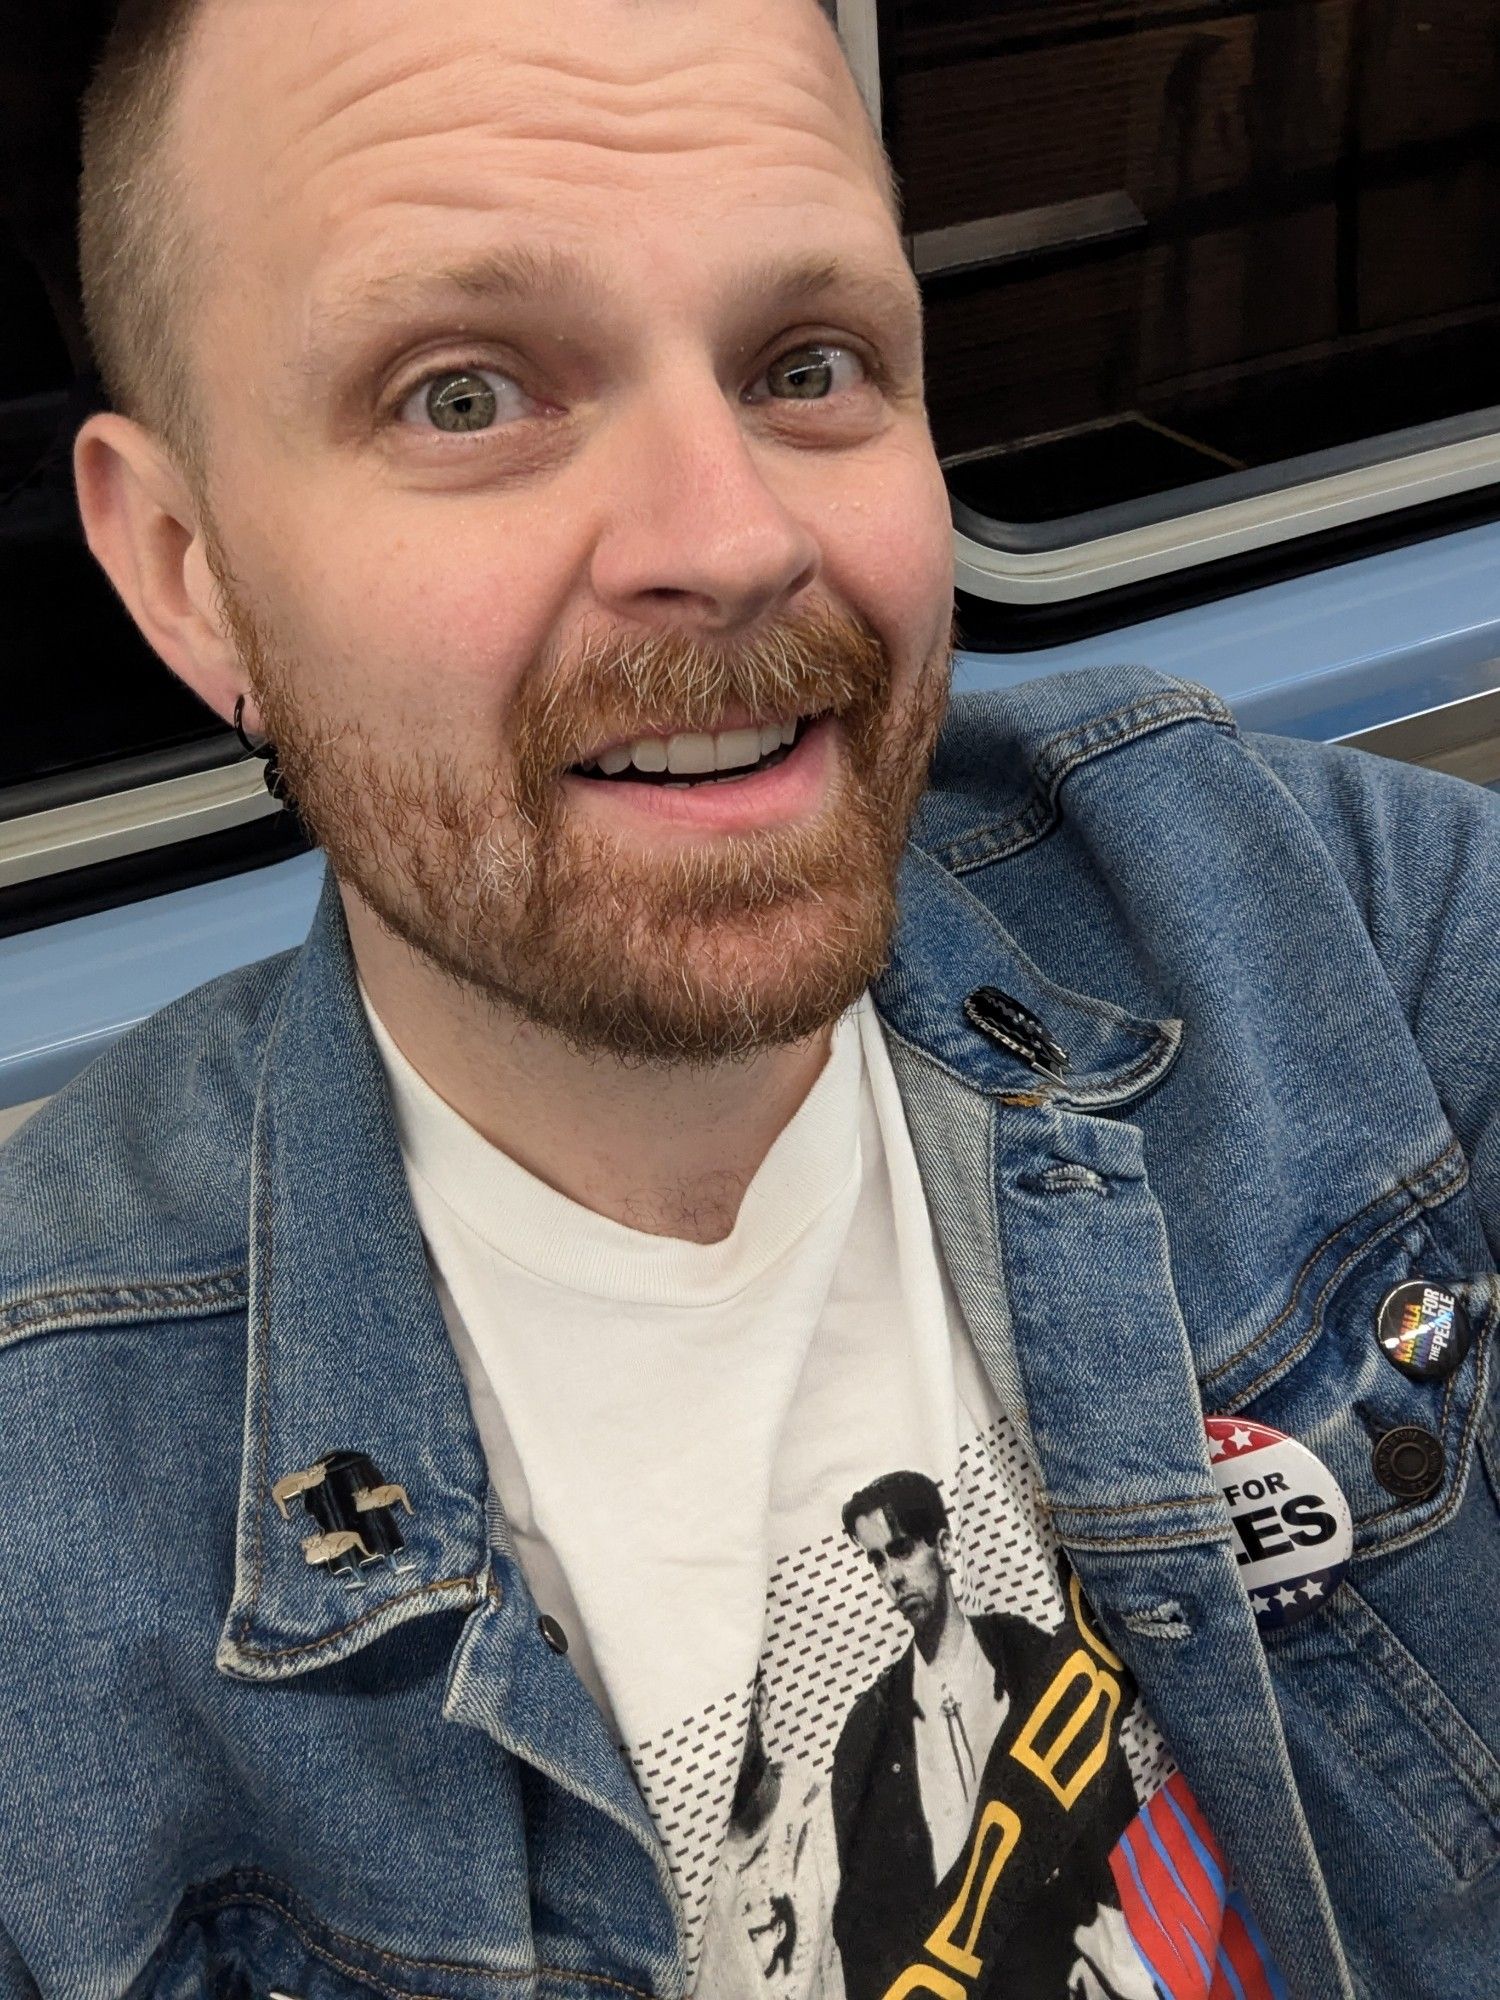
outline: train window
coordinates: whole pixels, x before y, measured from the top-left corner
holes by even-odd
[[[82,418],[102,403],[83,331],[76,272],[74,211],[78,170],[77,105],[108,9],[60,8],[45,37],[9,35],[0,47],[0,658],[6,666],[5,728],[0,734],[0,933],[272,859],[302,844],[273,804],[223,723],[177,680],[146,645],[84,542],[74,494],[71,445]]]
[[[0,792],[120,757],[165,750],[223,726],[163,668],[143,642],[83,542],[73,491],[70,444],[92,401],[91,371],[77,298],[73,217],[77,164],[75,100],[84,80],[87,48],[81,35],[70,50],[64,38],[53,61],[29,38],[0,54],[0,271],[0,655],[8,663],[6,727],[0,738]]]
[[[835,19],[901,179],[909,250],[926,296],[929,406],[959,528],[959,582],[980,596],[1020,603],[1056,602],[1493,484],[1500,475],[1500,420],[1493,359],[1500,308],[1500,0],[878,0],[836,0]]]

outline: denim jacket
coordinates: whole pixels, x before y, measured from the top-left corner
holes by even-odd
[[[1032,1451],[1057,1535],[1188,1778],[1297,2000],[1483,2000],[1500,1980],[1497,1428],[1486,1398],[1500,1297],[1500,799],[1472,785],[1335,749],[1242,734],[1217,698],[1193,684],[1134,667],[1073,674],[955,703],[903,865],[899,930],[876,992],[937,1232],[977,1352]],[[548,1644],[495,1500],[410,1203],[382,1070],[360,1006],[340,903],[330,884],[305,947],[217,979],[128,1033],[0,1152],[0,2000],[271,2000],[425,1995],[440,2000],[676,2000],[685,1986],[677,1907],[657,1838],[618,1748],[568,1660]],[[1348,1495],[1357,1537],[1349,1578],[1320,1612],[1261,1638],[1238,1573],[1202,1417],[1246,1411],[1310,1445]],[[401,1560],[374,1564],[357,1590],[304,1556],[307,1514],[272,1497],[276,1482],[339,1448],[365,1453],[409,1498]],[[1421,1275],[1459,1294],[1475,1340],[1446,1380],[1412,1380],[1376,1346],[1375,1308],[1394,1283]],[[1044,1075],[971,1023],[964,998],[985,985],[1018,999],[1069,1055],[1062,1077]],[[1420,1500],[1391,1492],[1374,1470],[1377,1441],[1402,1426],[1425,1432],[1437,1483]]]

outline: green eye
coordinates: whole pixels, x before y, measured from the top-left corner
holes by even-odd
[[[831,393],[833,368],[831,356],[840,350],[809,347],[778,359],[766,373],[774,394],[780,388],[788,397],[799,399],[821,399]]]
[[[495,423],[498,412],[498,402],[495,392],[479,374],[465,372],[434,377],[426,396],[426,410],[436,428],[451,433],[471,432],[486,429]]]

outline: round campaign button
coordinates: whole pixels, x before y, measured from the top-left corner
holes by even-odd
[[[1345,1497],[1327,1466],[1300,1442],[1272,1428],[1241,1417],[1208,1416],[1206,1423],[1213,1471],[1230,1510],[1236,1538],[1236,1559],[1260,1629],[1276,1630],[1317,1610],[1342,1581],[1353,1546],[1353,1524]]]
[[[1396,1286],[1384,1296],[1377,1311],[1376,1328],[1380,1347],[1395,1366],[1408,1375],[1421,1380],[1447,1377],[1459,1367],[1473,1338],[1464,1310],[1453,1292],[1434,1282],[1419,1278]]]

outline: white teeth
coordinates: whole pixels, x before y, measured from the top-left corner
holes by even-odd
[[[682,732],[668,737],[650,736],[606,749],[578,768],[612,778],[631,767],[648,774],[668,773],[702,777],[717,772],[747,769],[795,740],[798,719],[787,721],[751,725],[710,734],[703,732]]]
[[[716,764],[715,741],[712,735],[688,733],[676,735],[668,739],[666,747],[666,768],[674,774],[694,775],[712,772]]]
[[[722,770],[738,768],[754,764],[764,753],[762,738],[763,732],[752,726],[745,728],[720,732],[715,738],[715,769]]]
[[[636,740],[630,747],[630,759],[638,769],[648,772],[660,772],[668,769],[668,744],[659,737]]]

